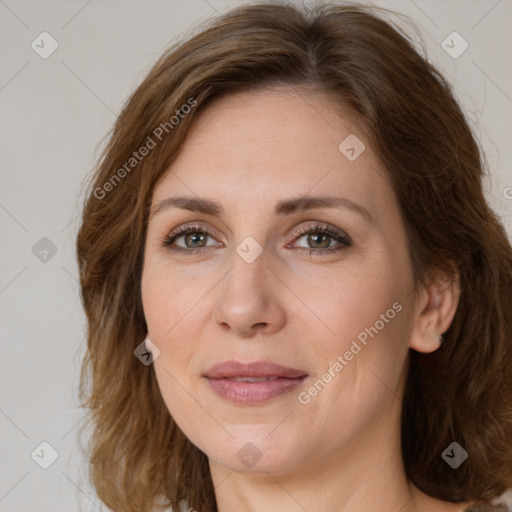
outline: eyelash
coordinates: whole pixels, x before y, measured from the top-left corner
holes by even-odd
[[[320,234],[329,236],[338,242],[339,246],[333,249],[309,249],[301,247],[297,248],[300,252],[304,251],[310,255],[317,254],[331,254],[352,246],[352,241],[350,237],[341,231],[335,230],[328,226],[316,223],[318,224],[298,227],[293,233],[294,241],[301,238],[306,235],[311,234]],[[189,233],[201,233],[211,237],[211,235],[199,225],[186,225],[178,228],[165,237],[162,241],[162,246],[167,248],[177,253],[193,253],[198,254],[206,251],[209,248],[190,249],[171,247],[176,239]]]

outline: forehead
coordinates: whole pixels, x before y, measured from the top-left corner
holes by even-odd
[[[289,88],[231,93],[214,101],[198,114],[191,127],[179,155],[155,190],[154,202],[161,200],[173,192],[223,197],[229,203],[243,196],[245,204],[261,203],[306,193],[325,194],[339,193],[366,203],[370,208],[394,199],[384,171],[362,129],[356,116],[348,112],[344,114],[340,107],[322,95],[295,91]],[[354,161],[347,157],[347,144],[362,152]]]

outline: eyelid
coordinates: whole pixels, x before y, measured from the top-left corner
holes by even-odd
[[[199,221],[191,221],[193,222],[181,224],[169,232],[168,236],[170,237],[188,231],[195,230],[205,232],[209,234],[215,233],[215,236],[220,237],[217,229],[207,222]]]
[[[324,222],[316,221],[310,221],[310,224],[298,226],[292,233],[292,236],[297,237],[317,231],[321,232],[325,232],[330,235],[334,237],[342,238],[348,242],[352,242],[351,237],[344,231],[331,225]]]

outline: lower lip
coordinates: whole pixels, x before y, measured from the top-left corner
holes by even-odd
[[[240,404],[256,404],[263,403],[294,390],[304,381],[305,376],[298,378],[280,378],[270,381],[254,382],[232,381],[225,378],[217,379],[207,379],[214,392],[223,399]]]

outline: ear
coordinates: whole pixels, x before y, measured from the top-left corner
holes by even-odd
[[[414,313],[413,326],[409,346],[418,352],[429,353],[438,349],[442,343],[441,335],[448,330],[453,320],[459,303],[460,293],[460,276],[457,270],[452,273],[447,273],[437,269],[432,275],[427,286],[421,288]]]

